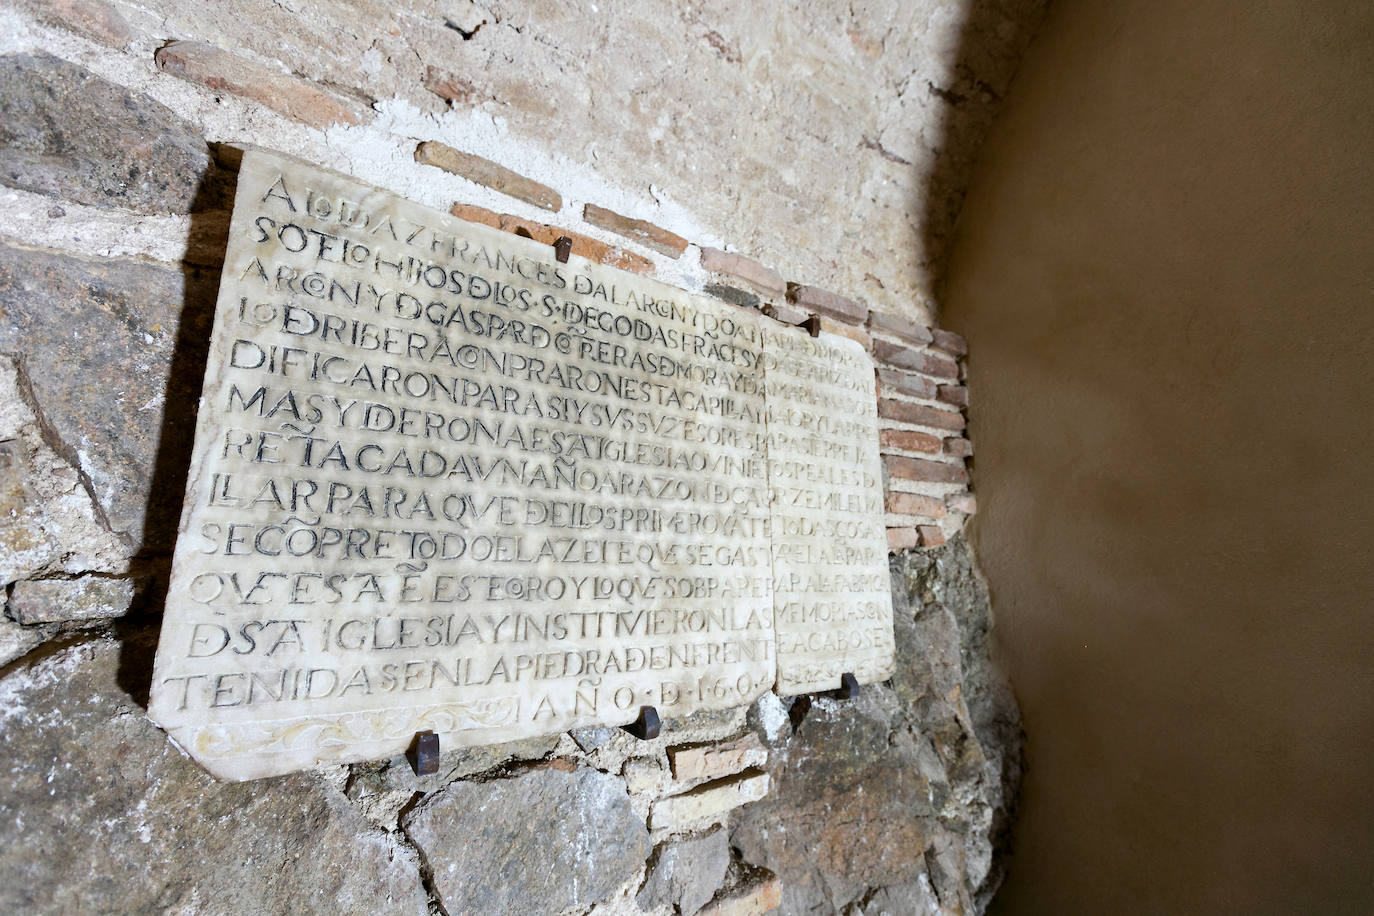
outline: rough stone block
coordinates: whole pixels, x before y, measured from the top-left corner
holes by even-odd
[[[45,24],[65,28],[92,40],[116,48],[123,48],[128,44],[131,34],[127,23],[121,15],[108,5],[97,0],[20,0],[19,5]]]
[[[83,472],[113,531],[126,533],[132,544],[170,550],[179,520],[213,307],[218,272],[172,269],[145,263],[116,260],[93,261],[0,246],[0,350],[22,354],[33,393],[54,436],[62,441],[63,455]]]
[[[571,253],[601,264],[644,275],[651,274],[655,266],[648,259],[593,238],[558,227],[523,219],[510,214],[502,214],[478,206],[466,204],[454,204],[449,212],[459,218],[530,238],[538,242],[552,246],[559,237],[568,237],[572,242]]]
[[[782,905],[782,883],[776,875],[760,870],[762,873],[724,891],[699,912],[699,916],[760,916],[776,909]]]
[[[940,385],[938,389],[938,400],[963,408],[967,407],[969,403],[967,387],[961,385]]]
[[[962,458],[970,457],[973,453],[973,449],[971,441],[966,438],[960,437],[951,437],[944,440],[943,450],[946,455]]]
[[[882,394],[898,393],[916,397],[934,399],[937,394],[937,386],[934,381],[924,376],[892,369],[879,367],[877,371],[879,389]]]
[[[121,642],[97,640],[66,648],[9,674],[0,684],[6,707],[0,718],[0,824],[23,823],[23,830],[9,830],[0,849],[0,913],[163,912],[279,913],[306,910],[320,900],[336,913],[384,912],[425,916],[428,903],[415,858],[369,824],[338,792],[316,776],[300,775],[248,784],[221,784],[196,766],[141,714],[130,714],[142,705],[124,686],[150,681],[151,638],[137,634]]]
[[[942,529],[937,526],[931,525],[921,525],[916,527],[920,540],[920,546],[925,547],[935,547],[943,545],[947,542]]]
[[[674,906],[682,916],[693,916],[712,898],[725,876],[730,860],[727,830],[717,828],[703,835],[688,837],[659,846],[649,865],[648,875],[635,901],[645,910],[664,905]]]
[[[881,312],[873,311],[869,317],[869,329],[876,333],[884,333],[898,337],[910,343],[918,345],[923,345],[931,343],[933,339],[931,330],[924,326],[900,317]]]
[[[718,778],[735,774],[752,767],[764,767],[767,761],[767,752],[756,735],[750,734],[731,741],[712,745],[672,748],[668,750],[674,778],[681,782]]]
[[[730,276],[748,283],[760,291],[780,295],[786,292],[786,282],[778,272],[740,254],[710,247],[702,247],[701,252],[701,263],[703,268],[709,271]]]
[[[885,455],[882,460],[889,476],[916,481],[967,484],[969,475],[962,463],[951,463],[899,456]]]
[[[551,211],[559,211],[563,205],[561,195],[553,189],[483,157],[461,151],[437,141],[424,141],[416,147],[414,159],[421,164],[433,166],[484,186]]]
[[[128,612],[134,593],[134,582],[130,579],[83,576],[71,579],[48,579],[24,580],[14,584],[9,601],[9,611],[18,622],[28,625],[40,623],[75,621],[120,617]]]
[[[878,404],[878,414],[880,418],[941,429],[958,431],[964,429],[966,421],[962,414],[925,405],[891,399],[881,399]]]
[[[880,433],[880,447],[885,450],[891,449],[938,454],[941,450],[942,440],[932,435],[923,432],[912,430],[882,429]]]
[[[789,283],[787,290],[788,299],[801,308],[853,324],[864,325],[868,316],[868,309],[862,304],[819,287],[794,283]]]
[[[604,898],[639,870],[650,852],[647,831],[631,809],[623,781],[586,767],[569,771],[550,767],[528,771],[516,777],[479,783],[455,782],[405,815],[401,826],[427,860],[439,898],[448,913],[487,913],[556,914],[573,907],[586,907]]]
[[[969,515],[977,514],[977,502],[974,494],[965,492],[961,493],[950,494],[946,499],[946,503],[951,510]]]
[[[254,101],[290,118],[320,129],[336,124],[358,125],[370,119],[371,114],[328,93],[306,80],[269,70],[254,62],[204,42],[184,40],[169,43],[155,52],[156,65],[164,72],[215,91],[223,91]]]
[[[0,61],[0,184],[99,208],[121,208],[149,214],[190,212],[211,164],[209,149],[194,127],[151,98],[109,83],[82,67],[45,55],[8,55]]]
[[[768,795],[769,777],[767,773],[746,773],[700,786],[686,793],[659,800],[652,805],[649,825],[654,829],[677,829],[758,800]]]
[[[39,629],[26,628],[8,619],[0,617],[0,667],[6,666],[30,652],[44,641],[45,633]]]
[[[919,535],[914,528],[887,528],[888,551],[898,551],[912,548],[919,545]]]
[[[967,343],[961,335],[951,331],[936,328],[931,331],[933,339],[933,346],[953,356],[964,356],[967,352]]]
[[[934,519],[942,518],[946,512],[946,505],[938,499],[920,494],[907,493],[898,491],[890,491],[886,497],[886,507],[888,512],[901,515],[908,515]]]
[[[644,220],[628,217],[593,204],[585,204],[583,214],[584,220],[591,224],[631,239],[673,258],[679,258],[688,244],[686,239]]]

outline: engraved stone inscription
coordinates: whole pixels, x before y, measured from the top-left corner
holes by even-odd
[[[813,339],[798,329],[782,327],[766,331],[765,376],[777,651],[778,693],[790,696],[837,688],[844,673],[853,673],[860,684],[886,680],[893,673],[895,657],[872,362],[856,342],[827,334]]]
[[[804,419],[778,438],[785,466],[771,474],[772,493],[817,504],[771,508],[760,318],[751,313],[575,258],[559,264],[546,246],[442,215],[357,183],[266,152],[244,154],[155,674],[149,715],[218,777],[241,779],[400,753],[417,731],[435,730],[446,746],[493,743],[590,724],[624,724],[652,705],[664,716],[745,704],[775,684],[774,575],[799,606],[778,605],[776,618],[796,634],[850,583],[863,585],[855,608],[867,611],[874,584],[867,527],[853,555],[825,546],[809,559],[789,548],[806,540],[800,529],[769,551],[773,524],[841,520],[833,535],[843,544],[870,496],[858,480],[792,479],[788,455],[862,475],[873,473],[866,455],[810,456]],[[781,395],[798,410],[853,417],[858,395],[824,377],[814,384],[844,409],[818,408],[799,393]],[[812,657],[828,671],[860,651],[792,641],[788,658]],[[811,353],[788,344],[779,370],[804,386]],[[813,430],[818,443],[874,433],[868,416],[852,429],[829,425]],[[874,618],[819,621],[848,640],[879,625]]]

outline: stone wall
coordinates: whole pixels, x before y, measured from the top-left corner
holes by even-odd
[[[993,855],[1020,772],[1015,706],[986,661],[987,598],[959,532],[975,505],[968,487],[961,338],[930,327],[942,243],[959,204],[964,172],[1040,11],[1040,3],[831,5],[794,11],[781,4],[523,6],[519,4],[101,3],[94,0],[10,0],[0,10],[0,531],[5,611],[0,623],[0,818],[12,839],[0,850],[0,898],[6,911],[342,912],[755,913],[978,912],[1000,878]],[[285,151],[462,217],[549,242],[567,235],[577,254],[862,341],[878,362],[889,532],[893,560],[900,675],[850,701],[766,698],[751,709],[667,723],[662,738],[642,743],[614,729],[444,754],[439,775],[416,777],[402,758],[232,786],[213,782],[143,717],[161,600],[176,530],[239,149],[250,144]]]

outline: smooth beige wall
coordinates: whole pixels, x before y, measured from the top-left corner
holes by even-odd
[[[1011,874],[993,909],[1003,913],[1374,913],[1374,1],[1258,2],[1175,0],[1055,0],[985,148],[954,245],[942,323],[968,336],[979,515],[975,541],[993,589],[998,645],[1023,705],[1030,763]]]

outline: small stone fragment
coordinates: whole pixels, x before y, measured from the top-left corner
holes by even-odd
[[[732,809],[761,799],[768,794],[769,776],[765,773],[747,773],[699,786],[689,792],[659,800],[651,807],[650,826],[654,829],[676,829],[704,819],[714,817]]]
[[[575,743],[586,753],[591,753],[619,735],[620,729],[614,727],[604,726],[602,727],[589,727],[573,729],[569,733]]]
[[[669,748],[668,753],[675,779],[681,782],[718,778],[738,773],[751,767],[764,767],[767,762],[767,752],[756,735],[748,734],[732,741],[715,744],[687,747]]]
[[[650,864],[648,876],[636,899],[641,909],[647,910],[662,904],[674,905],[682,916],[692,916],[712,898],[725,876],[730,860],[727,832],[720,827],[705,834],[684,838],[659,846]]]
[[[448,913],[485,913],[556,914],[572,907],[586,907],[606,897],[639,870],[649,853],[648,832],[631,810],[624,784],[617,778],[585,767],[570,772],[550,767],[525,772],[519,776],[480,783],[454,782],[408,813],[401,825],[428,862],[439,898]]]
[[[700,916],[759,916],[777,909],[782,904],[782,886],[778,876],[759,868],[750,878],[725,890],[700,912]]]
[[[426,69],[422,82],[425,88],[454,105],[468,104],[476,100],[481,95],[472,83],[451,72],[430,65]]]
[[[473,182],[548,210],[557,212],[562,206],[562,198],[557,191],[490,160],[454,148],[436,141],[426,141],[417,145],[414,159],[421,164],[433,166]]]
[[[701,262],[704,269],[743,280],[762,292],[780,295],[786,292],[786,284],[782,276],[776,271],[740,254],[710,247],[702,247],[701,252]]]
[[[687,240],[647,221],[628,217],[593,204],[585,204],[583,213],[583,217],[588,223],[637,241],[672,258],[679,258],[687,246]]]
[[[249,60],[204,42],[183,40],[171,42],[155,52],[156,65],[164,72],[215,91],[225,91],[256,102],[295,120],[320,129],[336,124],[358,125],[371,117],[303,79],[271,71]]]
[[[14,584],[9,601],[9,611],[18,622],[27,625],[56,622],[93,620],[120,617],[127,613],[134,595],[134,581],[129,579],[88,576],[74,578],[24,580]]]
[[[788,283],[787,294],[789,301],[806,310],[823,314],[842,321],[860,325],[864,324],[868,316],[868,309],[858,302],[838,295],[822,288],[794,283]]]

